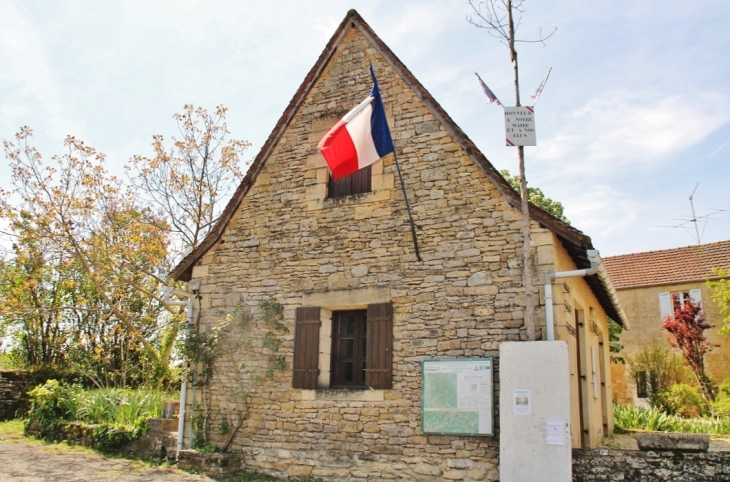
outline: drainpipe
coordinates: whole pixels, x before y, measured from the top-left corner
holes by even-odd
[[[587,250],[586,252],[591,264],[590,268],[586,269],[546,273],[544,281],[544,287],[546,310],[546,332],[548,341],[554,341],[554,324],[553,307],[552,284],[552,280],[559,278],[578,277],[582,277],[592,275],[596,273],[601,263],[601,259],[597,250]]]
[[[193,290],[191,285],[191,292],[165,287],[162,293],[162,300],[166,305],[177,306],[185,306],[186,310],[187,320],[185,332],[185,336],[189,337],[190,332],[193,321],[193,294],[198,292],[199,284]],[[180,406],[178,418],[178,429],[176,453],[178,457],[180,452],[183,448],[183,441],[185,421],[185,413],[187,393],[187,383],[184,379],[181,384],[180,401]],[[173,294],[181,298],[188,298],[184,301],[173,301],[168,298]]]

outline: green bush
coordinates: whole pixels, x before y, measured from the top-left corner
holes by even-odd
[[[659,390],[653,397],[653,406],[671,415],[675,415],[687,418],[694,418],[709,415],[708,410],[709,406],[696,387],[685,384],[674,384],[668,388]]]
[[[56,380],[49,380],[43,385],[36,386],[29,394],[31,401],[31,405],[26,423],[26,431],[33,422],[37,423],[40,437],[44,439],[54,439],[59,433],[58,429],[60,422],[73,420],[77,406],[81,389]]]
[[[713,410],[716,416],[730,417],[730,379],[726,379],[719,385],[715,400],[712,404]]]
[[[643,373],[647,377],[649,395],[652,400],[652,406],[654,406],[655,396],[658,391],[668,388],[675,384],[690,384],[693,380],[692,373],[686,365],[681,357],[666,344],[655,344],[645,346],[642,350],[628,360],[631,367],[631,373],[634,380],[639,380],[639,374]]]

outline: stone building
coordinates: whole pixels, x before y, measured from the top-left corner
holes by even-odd
[[[705,281],[720,279],[713,273],[712,268],[730,268],[730,240],[678,248],[622,255],[605,258],[605,264],[617,291],[622,306],[632,321],[632,330],[620,336],[624,358],[629,359],[637,354],[645,347],[655,344],[668,344],[667,332],[662,329],[662,319],[673,312],[672,297],[680,301],[687,297],[702,303],[706,321],[715,328],[705,331],[709,341],[717,346],[705,356],[707,373],[718,383],[730,377],[730,336],[718,334],[723,317],[718,306],[712,299],[712,291]],[[621,403],[638,402],[649,395],[648,384],[651,380],[645,375],[640,376],[639,383],[631,377],[631,367],[630,363],[612,366],[615,399]]]
[[[284,334],[273,333],[259,320],[229,324],[222,341],[226,348],[215,361],[210,385],[188,390],[187,408],[207,413],[208,441],[218,446],[231,436],[231,449],[243,451],[249,467],[284,476],[309,475],[323,478],[437,480],[498,480],[498,402],[494,396],[496,435],[482,437],[423,434],[421,423],[421,361],[436,358],[494,357],[497,368],[500,341],[525,340],[520,197],[427,91],[355,11],[349,12],[296,93],[211,233],[172,273],[177,280],[196,280],[195,321],[204,332],[241,304],[256,314],[261,300],[273,299],[283,307]],[[611,384],[608,370],[607,317],[624,322],[611,282],[602,267],[595,276],[566,279],[555,292],[556,335],[570,346],[573,408],[572,446],[594,447],[612,427]],[[328,169],[316,146],[328,129],[371,91],[370,62],[377,75],[417,229],[422,261],[417,259],[393,156],[389,155],[340,184],[330,182]],[[536,287],[548,272],[587,268],[591,238],[535,206],[530,209]],[[237,432],[227,415],[242,409],[241,396],[248,393],[246,418]],[[545,308],[540,289],[537,309],[538,333],[544,333]],[[184,445],[191,444],[188,419]]]

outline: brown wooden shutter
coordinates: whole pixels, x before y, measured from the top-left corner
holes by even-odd
[[[293,369],[293,377],[292,384],[293,388],[309,389],[313,389],[317,388],[318,377],[320,314],[320,307],[303,307],[296,310]]]
[[[368,305],[367,314],[367,366],[365,372],[365,381],[367,386],[374,389],[392,389],[392,333],[393,329],[392,316],[392,302]]]
[[[329,181],[329,187],[328,198],[334,198],[343,197],[356,194],[371,192],[371,176],[372,170],[371,166],[367,166],[352,174],[335,181],[330,174]]]

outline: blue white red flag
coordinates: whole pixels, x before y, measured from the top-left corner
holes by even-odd
[[[370,68],[373,84],[370,96],[345,115],[318,143],[318,147],[326,161],[335,180],[342,178],[374,163],[384,156],[394,151],[394,147],[387,121],[384,108],[377,81],[371,64]]]
[[[489,100],[489,103],[496,102],[498,106],[499,105],[503,105],[501,103],[495,95],[484,82],[481,78],[478,73],[474,72],[477,77],[485,94]]]

